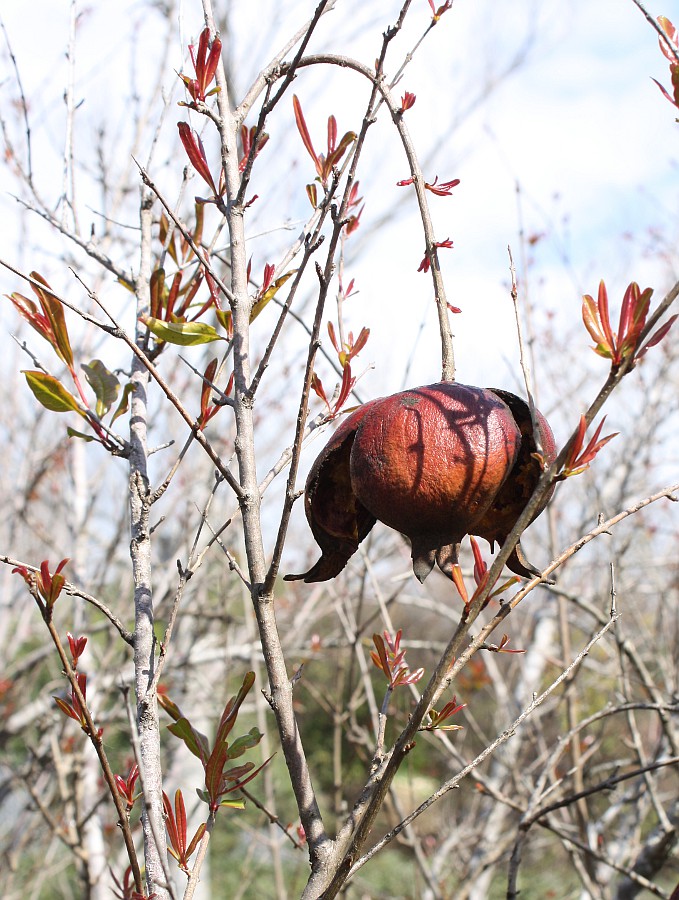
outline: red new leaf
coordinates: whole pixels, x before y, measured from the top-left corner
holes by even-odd
[[[217,196],[218,192],[211,174],[202,142],[199,136],[190,127],[186,122],[179,122],[178,127],[180,138],[191,163],[194,168],[212,190],[213,196]]]
[[[601,439],[600,436],[606,417],[602,419],[592,438],[583,450],[584,441],[587,425],[585,417],[581,416],[579,426],[574,440],[571,446],[559,478],[563,479],[579,474],[587,469],[600,450],[611,440],[619,433],[613,433]]]

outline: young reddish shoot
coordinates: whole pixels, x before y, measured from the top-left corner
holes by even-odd
[[[679,314],[675,314],[651,336],[641,349],[635,354],[635,362],[642,358],[650,348],[658,344],[667,334],[676,320],[679,316]]]
[[[297,271],[296,269],[290,270],[274,280],[275,267],[270,264],[265,264],[262,283],[254,298],[250,313],[250,323],[257,318],[280,289]],[[217,313],[217,318],[227,331],[228,336],[232,338],[232,329],[231,312],[227,310],[222,312],[220,309]],[[251,270],[251,264],[248,262],[247,275],[249,281]]]
[[[224,800],[224,796],[234,792],[255,778],[272,757],[255,769],[255,764],[250,762],[225,770],[226,764],[259,744],[263,736],[255,726],[246,734],[229,743],[227,739],[237,719],[240,708],[255,680],[254,672],[247,672],[238,693],[226,705],[219,724],[213,748],[211,750],[207,737],[195,729],[188,719],[166,694],[159,693],[158,698],[160,704],[175,721],[167,728],[183,741],[189,750],[200,759],[205,775],[205,791],[198,791],[198,795],[206,802],[213,813],[221,806],[241,809],[245,806],[242,800]]]
[[[348,215],[344,233],[345,237],[349,236],[357,230],[360,224],[360,219],[365,206],[363,204],[358,212],[354,212],[363,198],[358,196],[359,184],[357,180],[351,188],[347,202],[346,208]]]
[[[74,671],[77,667],[78,663],[87,643],[87,637],[81,636],[76,639],[70,632],[67,632],[67,636],[71,657],[71,664]]]
[[[313,146],[300,103],[296,95],[293,95],[293,107],[297,126],[304,145],[314,162],[318,177],[323,187],[327,187],[327,183],[334,167],[338,165],[348,148],[356,139],[356,134],[352,131],[345,133],[339,143],[337,143],[337,126],[335,117],[331,115],[328,119],[327,132],[327,150],[325,154],[317,154]]]
[[[362,328],[356,340],[354,342],[353,333],[349,332],[347,341],[341,345],[336,335],[332,322],[328,322],[328,330],[331,341],[338,355],[340,365],[344,368],[356,357],[366,344],[371,330],[365,327]]]
[[[184,234],[178,235],[178,229],[170,229],[170,224],[166,215],[161,213],[159,224],[159,240],[178,268],[182,268],[182,262],[186,262],[194,256],[194,252]],[[194,213],[196,223],[191,236],[195,245],[199,246],[202,241],[204,218],[204,203],[194,203]],[[177,245],[179,242],[179,251]]]
[[[460,179],[456,179],[438,184],[438,177],[437,175],[432,183],[426,182],[424,184],[425,189],[428,190],[438,196],[452,196],[452,189],[460,184]],[[396,182],[397,186],[407,186],[413,184],[415,178],[411,178]]]
[[[118,890],[112,890],[113,895],[120,900],[153,900],[158,896],[155,892],[148,896],[135,890],[134,884],[132,880],[133,875],[131,866],[128,866],[125,872],[122,885],[111,868],[109,870],[112,878]]]
[[[407,91],[406,91],[402,98],[401,105],[400,109],[398,111],[401,115],[413,106],[416,100],[416,95]]]
[[[436,176],[433,183],[425,183],[425,188],[431,192],[438,196],[452,196],[452,189],[460,184],[460,179],[456,179],[438,184],[438,176]]]
[[[252,145],[256,131],[256,126],[252,126],[249,130],[245,125],[241,125],[239,133],[240,137],[242,151],[239,161],[239,171],[242,173],[245,169],[252,149]],[[266,133],[262,133],[257,141],[257,145],[253,155],[255,159],[257,156],[269,140],[269,135]]]
[[[83,708],[77,695],[72,686],[70,694],[70,698],[66,700],[55,696],[53,698],[58,706],[64,714],[79,723],[83,731],[89,736],[90,732],[86,717]],[[77,671],[76,676],[78,686],[83,697],[86,701],[86,694],[87,676],[83,673]],[[103,733],[103,729],[99,729],[96,736],[100,738]]]
[[[606,417],[602,419],[592,438],[583,451],[583,447],[587,425],[585,417],[581,417],[576,437],[571,447],[567,458],[564,463],[563,470],[559,476],[559,480],[579,474],[585,471],[601,449],[619,433],[613,433],[600,439],[600,436]]]
[[[582,317],[586,328],[595,343],[594,352],[606,359],[610,359],[613,370],[617,369],[625,359],[632,357],[632,366],[653,346],[661,342],[678,316],[674,316],[652,335],[643,347],[639,349],[640,335],[644,328],[649,310],[652,289],[648,288],[641,292],[637,283],[633,282],[626,289],[621,308],[617,334],[612,330],[609,313],[608,295],[604,282],[600,281],[597,302],[589,295],[583,295]]]
[[[672,87],[672,96],[657,79],[652,78],[662,93],[673,106],[679,109],[679,60],[676,55],[679,51],[679,43],[676,29],[670,20],[663,16],[658,16],[657,20],[666,38],[659,37],[660,50],[668,60]]]
[[[198,101],[205,102],[207,97],[218,92],[220,87],[208,88],[214,79],[221,54],[222,45],[218,36],[210,43],[210,30],[206,27],[200,35],[197,56],[193,45],[188,46],[196,75],[195,80],[179,73],[179,76],[184,83],[194,103]]]
[[[258,291],[257,296],[259,298],[263,297],[272,285],[273,281],[273,276],[275,272],[275,265],[266,263],[264,269],[262,283]]]
[[[32,271],[29,276],[34,280],[41,283],[42,287],[32,283],[31,288],[39,299],[41,312],[33,301],[18,293],[12,293],[9,298],[19,313],[52,347],[62,361],[66,364],[70,371],[74,372],[74,359],[67,328],[62,304],[54,295],[45,279],[38,272]]]
[[[19,566],[12,569],[12,574],[16,573],[21,575],[30,589],[36,589],[44,601],[48,610],[52,609],[62,590],[65,583],[65,579],[61,572],[70,559],[66,558],[60,561],[53,575],[49,572],[49,564],[46,559],[41,563],[39,572],[33,572],[24,566]]]
[[[420,272],[429,272],[431,262],[426,250],[425,251],[425,255],[420,264],[417,271]],[[450,238],[440,242],[435,242],[433,245],[433,251],[440,248],[453,249],[453,242]]]
[[[659,37],[659,44],[661,51],[670,62],[677,62],[677,55],[679,52],[679,42],[676,28],[667,17],[661,15],[657,17],[657,21],[665,35],[674,52],[669,48],[663,39]]]
[[[343,369],[342,380],[340,384],[337,398],[332,405],[329,401],[321,380],[315,372],[312,376],[310,387],[327,406],[328,414],[327,418],[329,422],[337,416],[346,402],[355,384],[356,380],[351,373],[351,366],[348,362]]]
[[[351,362],[366,345],[370,332],[368,328],[363,327],[355,341],[351,331],[346,342],[341,342],[337,336],[332,322],[328,322],[328,331],[331,342],[337,354],[342,370],[342,379],[337,398],[333,404],[329,401],[321,380],[315,372],[311,381],[311,388],[327,406],[329,419],[335,418],[343,407],[352,391],[356,381],[351,372]],[[354,283],[352,278],[345,292],[340,281],[340,292],[343,299],[347,299],[351,294]]]
[[[179,868],[189,876],[189,870],[188,865],[190,858],[195,851],[206,829],[206,823],[200,824],[192,838],[187,845],[187,819],[182,792],[179,788],[175,793],[174,812],[167,794],[163,791],[163,803],[166,820],[166,826],[170,843],[168,850],[177,861]]]
[[[488,567],[483,557],[478,543],[474,537],[470,535],[470,540],[474,559],[473,576],[476,587],[470,600],[459,564],[453,565],[451,575],[454,584],[465,605],[465,609],[468,610],[486,586],[488,578]],[[487,596],[484,606],[493,598],[502,593],[511,586],[519,582],[519,577],[515,575],[503,582],[499,587],[495,588],[498,578],[492,586],[493,590]]]
[[[37,576],[37,586],[46,603],[49,608],[53,607],[61,592],[65,583],[65,578],[61,573],[63,569],[69,561],[68,557],[59,562],[53,575],[50,573],[48,561],[44,560],[41,564],[39,573]]]
[[[314,372],[311,379],[310,387],[325,404],[330,412],[331,407],[321,380],[318,375]]]
[[[426,724],[422,724],[419,730],[424,731],[432,731],[436,730],[443,731],[448,731],[461,730],[465,726],[453,724],[442,724],[448,719],[466,707],[466,704],[458,704],[455,696],[452,701],[450,701],[439,711],[433,708],[428,711],[428,716],[429,720]]]
[[[509,644],[510,640],[509,636],[504,633],[499,644],[500,645],[491,644],[483,648],[491,652],[500,653],[519,654],[527,652],[523,649],[508,649],[507,645]]]
[[[209,363],[204,373],[201,394],[201,410],[197,421],[200,430],[202,431],[210,420],[216,415],[220,408],[220,404],[211,404],[210,402],[213,385],[218,363],[217,358],[213,358]],[[233,374],[232,372],[225,394],[228,396],[233,386]]]
[[[425,181],[424,186],[427,191],[428,190],[438,196],[452,196],[452,189],[460,184],[460,179],[456,179],[438,184],[438,176],[435,176],[434,181],[430,183]],[[413,184],[415,178],[411,178],[396,182],[397,186],[407,186]]]
[[[128,815],[134,806],[134,805],[140,794],[135,795],[134,792],[135,785],[139,775],[138,765],[135,763],[130,769],[126,778],[119,775],[114,776],[119,793],[126,804]]]
[[[402,632],[400,628],[394,638],[386,631],[383,632],[383,637],[377,633],[373,635],[373,641],[377,652],[371,651],[371,658],[375,666],[383,672],[389,681],[389,689],[393,690],[400,685],[408,685],[417,683],[424,676],[424,669],[420,668],[411,673],[405,661],[405,650],[400,649]]]
[[[214,199],[222,194],[216,188],[208,163],[205,151],[200,136],[190,128],[188,124],[184,122],[178,122],[179,135],[190,162],[193,167],[210,188]]]
[[[339,296],[342,301],[345,301],[358,292],[354,290],[355,284],[355,279],[352,278],[345,289],[341,276],[339,278]]]
[[[428,0],[433,15],[432,20],[432,25],[436,25],[442,15],[452,7],[453,0],[448,0],[442,5],[436,8],[433,0]]]

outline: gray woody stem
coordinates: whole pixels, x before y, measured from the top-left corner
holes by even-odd
[[[155,667],[155,648],[149,519],[151,501],[147,471],[147,390],[150,373],[135,354],[132,361],[131,381],[134,386],[130,407],[129,487],[131,540],[130,545],[133,572],[135,613],[134,660],[140,759],[145,787],[142,819],[148,893],[155,892],[158,900],[167,900],[163,862],[167,865],[165,845],[158,846],[154,834],[165,835],[162,793],[162,778],[158,710],[155,690],[151,688]],[[141,231],[142,235],[140,269],[136,287],[137,317],[148,312],[150,295],[151,253],[152,194],[143,187],[141,209]],[[142,340],[145,329],[138,328],[138,343]]]
[[[237,204],[241,179],[237,149],[238,120],[230,106],[224,68],[221,61],[216,73],[218,87],[219,128],[221,143],[221,160],[225,176],[231,256],[231,301],[234,336],[234,411],[237,431],[236,448],[241,493],[239,497],[252,599],[258,624],[271,691],[270,704],[275,714],[282,746],[304,829],[308,840],[312,866],[321,866],[326,837],[293,709],[292,689],[276,624],[272,593],[263,590],[267,570],[262,535],[260,515],[261,499],[256,473],[253,409],[254,401],[250,394],[251,377],[249,336],[251,300],[248,295],[247,270],[243,206]],[[203,0],[206,25],[215,33],[211,0]]]
[[[448,313],[448,303],[439,264],[434,229],[427,199],[424,179],[414,147],[412,139],[404,122],[404,118],[381,74],[376,75],[370,68],[351,58],[332,54],[318,54],[302,58],[299,62],[299,67],[321,64],[328,64],[352,69],[372,82],[379,92],[387,105],[399,134],[409,164],[422,221],[426,247],[426,255],[429,260],[437,307],[442,355],[442,381],[455,381],[455,365],[452,335]]]

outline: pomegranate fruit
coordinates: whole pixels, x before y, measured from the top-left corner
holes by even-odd
[[[436,563],[450,578],[462,538],[469,533],[485,538],[491,545],[503,542],[522,511],[541,474],[528,404],[509,392],[443,382],[402,392],[366,403],[347,418],[327,444],[311,468],[305,488],[305,511],[313,534],[323,555],[307,573],[286,576],[287,580],[324,581],[338,575],[378,519],[408,537],[412,546],[413,571],[422,582]],[[554,439],[546,420],[538,412],[536,426],[544,457],[549,463],[555,456]],[[536,573],[518,544],[507,565],[522,576]],[[547,496],[534,518],[548,502]]]

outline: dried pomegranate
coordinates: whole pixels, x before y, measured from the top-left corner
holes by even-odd
[[[288,580],[302,578],[307,582],[328,580],[339,573],[378,519],[407,536],[411,541],[414,573],[423,582],[436,562],[449,577],[463,536],[470,533],[501,543],[513,526],[540,477],[540,464],[533,455],[536,450],[528,405],[513,394],[443,381],[369,402],[354,412],[339,428],[312,466],[305,489],[305,511],[313,533],[323,555],[306,574],[286,576]],[[554,458],[554,441],[547,422],[538,413],[537,424],[540,442],[547,462]],[[518,546],[507,564],[523,576],[534,572]]]

